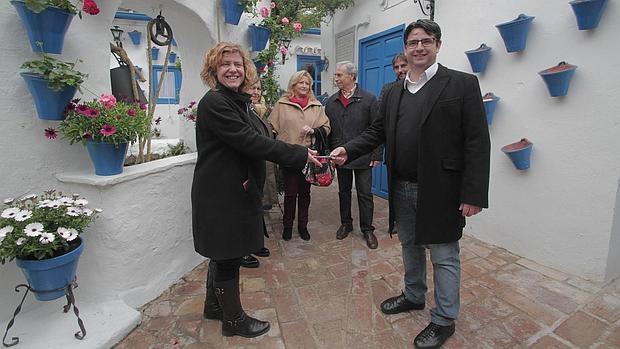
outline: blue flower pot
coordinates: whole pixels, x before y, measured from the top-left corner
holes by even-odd
[[[159,54],[160,49],[156,47],[152,47],[151,50],[151,56],[152,60],[158,60]]]
[[[72,20],[74,15],[58,8],[53,7],[49,7],[38,14],[28,9],[23,1],[12,0],[11,3],[16,9],[26,29],[29,39],[31,47],[34,52],[41,52],[59,54],[62,52],[65,35]],[[37,42],[42,42],[42,47],[37,47]]]
[[[473,50],[465,51],[465,55],[466,54],[471,66],[474,73],[481,73],[485,71],[486,67],[490,54],[492,48],[487,46],[483,43],[479,48]]]
[[[271,34],[271,30],[268,28],[252,24],[248,26],[251,40],[252,50],[255,51],[260,51],[264,50]]]
[[[505,44],[508,53],[525,50],[527,38],[534,16],[528,16],[524,14],[519,14],[519,16],[514,20],[496,25]]]
[[[48,88],[48,80],[40,75],[31,73],[19,73],[25,81],[35,103],[38,117],[44,120],[64,120],[65,117],[64,112],[67,105],[73,98],[76,92],[77,88],[73,86],[69,86],[60,91],[55,91]]]
[[[538,73],[543,79],[547,87],[549,92],[552,97],[564,96],[567,94],[572,77],[577,67],[577,66],[569,64],[565,62],[560,62],[558,65],[544,70]]]
[[[533,145],[530,141],[524,138],[517,142],[504,146],[501,149],[510,159],[518,170],[525,170],[530,168],[530,157]]]
[[[169,63],[174,63],[176,60],[177,54],[174,52],[170,52],[169,59]]]
[[[122,143],[117,145],[105,142],[87,141],[87,149],[95,169],[96,175],[105,176],[115,175],[122,173],[128,145],[127,143]]]
[[[222,4],[224,9],[224,17],[225,23],[237,25],[244,10],[244,8],[240,3],[239,5],[239,0],[222,0]]]
[[[131,40],[134,45],[139,45],[141,41],[141,37],[142,33],[139,31],[135,30],[127,33],[129,35]]]
[[[262,62],[258,61],[254,61],[254,64],[256,68],[257,72],[260,72],[261,69],[266,66],[266,64]]]
[[[501,97],[495,96],[491,91],[483,96],[483,101],[486,117],[487,123],[488,125],[492,124],[494,114],[497,104]]]
[[[47,301],[56,299],[65,295],[67,291],[66,286],[74,281],[78,264],[79,258],[85,245],[81,239],[78,247],[71,251],[63,255],[53,258],[41,260],[26,260],[16,259],[16,264],[22,271],[29,285],[34,291],[35,298],[40,301]]]
[[[607,0],[574,0],[569,3],[571,6],[576,17],[579,30],[586,30],[596,28],[598,25],[607,2]]]

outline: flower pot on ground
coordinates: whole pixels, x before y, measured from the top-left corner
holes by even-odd
[[[597,27],[599,23],[605,8],[607,0],[574,0],[569,3],[571,6],[576,17],[577,22],[579,30],[585,30],[592,29]]]
[[[225,23],[237,25],[244,10],[244,6],[240,4],[240,0],[222,0],[222,5],[224,9],[224,17]]]
[[[534,16],[528,16],[524,14],[519,14],[519,16],[514,20],[496,25],[505,44],[508,53],[525,50],[527,38]]]
[[[552,97],[564,96],[567,94],[571,79],[577,67],[577,66],[569,64],[563,61],[557,65],[539,72],[538,74],[542,77],[547,87],[549,92]]]
[[[122,173],[128,144],[124,143],[116,144],[104,142],[87,141],[87,149],[95,170],[95,175],[104,176],[116,175]]]
[[[27,32],[31,47],[33,51],[60,54],[64,44],[64,38],[74,16],[71,12],[55,7],[48,7],[38,13],[33,11],[27,7],[24,1],[11,0],[11,3],[16,9]],[[36,44],[41,41],[42,45]]]
[[[264,50],[269,39],[271,33],[270,29],[262,26],[258,26],[254,24],[249,25],[249,30],[251,41],[253,51],[260,51]]]
[[[174,52],[170,52],[169,57],[169,63],[175,63],[177,56],[178,55]]]
[[[520,140],[520,141],[506,145],[500,149],[510,158],[510,159],[518,170],[527,170],[530,166],[530,157],[533,145],[528,139],[524,138]]]
[[[479,48],[473,50],[465,51],[465,55],[466,54],[471,66],[474,73],[481,73],[485,71],[488,60],[490,56],[491,49],[492,48],[483,43]]]
[[[72,98],[87,75],[80,72],[74,69],[75,63],[72,63],[60,61],[46,54],[44,54],[42,59],[28,62],[22,64],[21,68],[27,71],[20,74],[25,81],[34,100],[39,119],[50,120],[63,120],[65,108]]]
[[[492,93],[493,92],[487,92],[483,97],[483,101],[486,117],[487,123],[488,125],[492,124],[493,118],[497,103],[500,99],[501,98],[497,96]]]
[[[134,31],[128,32],[128,34],[131,40],[134,45],[140,45],[142,32],[135,30]]]
[[[158,47],[152,47],[151,50],[151,56],[152,60],[158,60],[159,55],[159,51],[160,51]]]

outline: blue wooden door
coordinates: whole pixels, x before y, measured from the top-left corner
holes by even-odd
[[[397,54],[403,52],[403,32],[405,27],[404,24],[362,39],[359,44],[359,77],[358,82],[362,88],[371,92],[378,96],[383,86],[388,83],[394,81],[396,77],[391,66],[392,58]],[[373,169],[372,184],[372,190],[373,194],[388,199],[387,174],[386,166],[383,164]]]
[[[313,92],[317,97],[321,95],[321,72],[317,66],[321,59],[320,56],[301,55],[297,55],[297,71],[304,70],[309,72],[313,79],[313,87],[312,85]]]

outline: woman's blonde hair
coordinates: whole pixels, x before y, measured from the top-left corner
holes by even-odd
[[[240,45],[229,42],[220,42],[205,54],[202,70],[200,75],[203,83],[212,88],[216,86],[217,82],[217,70],[222,61],[224,53],[239,53],[243,60],[244,72],[244,79],[240,87],[241,91],[245,86],[245,85],[256,80],[257,78],[256,69],[247,52]]]
[[[305,77],[309,79],[310,88],[309,95],[310,100],[316,100],[316,97],[314,95],[312,87],[313,87],[313,79],[310,73],[305,70],[301,70],[294,73],[290,79],[287,87],[287,91],[283,95],[283,97],[290,97],[295,95],[293,89],[296,84],[300,82],[301,79]]]

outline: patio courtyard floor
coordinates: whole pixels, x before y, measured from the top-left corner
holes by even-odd
[[[313,238],[306,243],[295,232],[292,241],[282,241],[278,210],[271,210],[272,233],[265,245],[271,249],[271,257],[261,259],[259,269],[241,269],[242,303],[248,314],[271,321],[271,329],[267,334],[253,339],[221,336],[221,321],[202,319],[207,262],[201,264],[156,299],[142,307],[142,323],[119,344],[115,349],[196,348],[290,348],[412,348],[413,339],[430,321],[429,309],[433,306],[432,277],[429,264],[429,290],[426,310],[383,316],[378,307],[385,298],[400,294],[403,284],[403,271],[400,246],[397,236],[391,239],[387,233],[387,201],[375,197],[375,225],[380,248],[368,250],[357,226],[349,237],[340,241],[335,239],[335,232],[339,225],[337,185],[326,188],[313,188],[309,230]],[[455,335],[446,342],[443,348],[620,348],[620,280],[606,284],[593,283],[541,265],[466,235],[461,241],[462,279],[460,318],[457,322]]]

